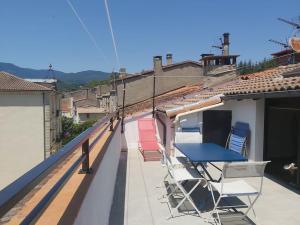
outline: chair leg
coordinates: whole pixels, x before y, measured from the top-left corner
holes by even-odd
[[[220,225],[221,225],[221,222],[219,214],[217,210],[217,207],[221,199],[221,197],[220,195],[217,201],[216,201],[213,191],[213,189],[210,185],[210,189],[212,197],[214,203],[214,207],[212,211],[213,214],[214,212],[217,216],[217,223]],[[213,218],[213,215],[212,216]]]
[[[258,194],[255,198],[252,203],[251,202],[248,208],[244,214],[244,216],[245,218],[250,210],[251,208],[252,210],[255,203],[259,197],[261,195]]]
[[[184,195],[184,197],[178,204],[175,209],[177,209],[183,204],[186,199],[189,201],[199,215],[200,217],[200,212],[197,207],[194,203],[190,196],[193,191],[199,186],[202,180],[199,180],[193,187],[189,192],[186,192],[184,188],[180,185],[182,184],[177,184],[180,186],[178,186],[180,190],[181,190]]]
[[[169,175],[169,173],[168,173],[164,176],[163,181],[163,185],[164,183],[168,177]],[[162,188],[164,186],[162,185],[163,186],[158,185],[157,184],[156,188]]]
[[[252,211],[255,218],[256,218],[256,214],[254,208],[255,207],[252,207]],[[250,205],[252,205],[252,202],[250,196],[247,196],[249,201]]]

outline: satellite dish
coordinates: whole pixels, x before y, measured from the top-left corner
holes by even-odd
[[[299,53],[300,53],[300,38],[298,37],[293,37],[289,39],[289,44],[293,50]]]

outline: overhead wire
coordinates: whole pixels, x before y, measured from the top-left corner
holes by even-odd
[[[112,40],[114,51],[115,54],[117,67],[120,68],[120,64],[119,55],[117,49],[116,39],[115,38],[112,25],[110,13],[107,0],[104,0],[104,3],[106,11],[108,22],[110,30],[110,32]]]
[[[79,22],[83,29],[85,31],[89,38],[92,42],[95,47],[100,53],[103,59],[106,63],[108,62],[107,59],[106,55],[105,55],[103,50],[98,44],[96,40],[83,21],[79,15],[77,11],[73,5],[70,0],[66,0],[66,1],[68,4],[73,13]]]

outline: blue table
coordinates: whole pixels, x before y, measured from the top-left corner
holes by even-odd
[[[238,153],[231,150],[225,148],[219,145],[212,143],[178,143],[173,145],[186,156],[195,168],[196,170],[198,165],[200,165],[208,176],[210,180],[215,181],[211,176],[206,169],[204,164],[206,163],[219,162],[227,162],[248,161],[245,157]]]

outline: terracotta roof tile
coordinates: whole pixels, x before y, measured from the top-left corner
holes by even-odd
[[[183,96],[182,95],[180,99],[174,99],[175,103],[169,102],[167,108],[164,103],[156,108],[160,111],[164,111],[164,112],[178,108],[179,111],[183,104],[194,104],[197,99],[200,103],[203,99],[207,99],[213,96],[223,94],[226,96],[231,96],[245,94],[265,93],[270,92],[285,91],[292,90],[296,90],[300,89],[300,63],[286,66],[281,66],[263,71],[247,75],[244,75],[222,84],[212,87],[201,90],[187,97]],[[181,98],[181,104],[177,104],[179,103]]]
[[[51,89],[43,86],[20,78],[6,72],[0,71],[0,91],[51,91]]]

